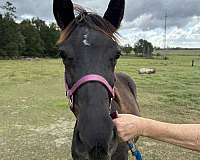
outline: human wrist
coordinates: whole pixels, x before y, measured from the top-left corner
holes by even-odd
[[[157,121],[151,119],[143,118],[143,125],[142,123],[143,129],[142,136],[146,137],[155,138],[161,134],[162,134],[162,133],[165,128],[163,128],[163,126],[161,122]]]
[[[148,137],[149,135],[148,130],[149,132],[149,127],[151,123],[151,120],[149,119],[144,118],[140,117],[139,118],[140,123],[139,121],[140,127],[139,125],[140,129],[139,128],[140,132],[140,136]]]
[[[132,125],[136,125],[137,129],[137,136],[144,136],[144,134],[146,126],[146,122],[144,118],[136,116],[133,116],[136,118],[134,118],[132,123],[134,124]]]

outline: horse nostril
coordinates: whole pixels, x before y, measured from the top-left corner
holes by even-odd
[[[113,139],[114,141],[115,137],[114,129],[111,134],[112,141]]]
[[[117,134],[116,129],[113,129],[111,134],[111,138],[109,144],[111,145],[116,142],[117,136]]]
[[[112,138],[115,139],[117,138],[117,128],[115,127],[114,126],[112,134]]]

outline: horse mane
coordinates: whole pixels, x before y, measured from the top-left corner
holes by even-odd
[[[117,29],[108,21],[95,13],[91,12],[88,12],[84,9],[77,5],[75,5],[74,9],[77,13],[78,14],[72,22],[62,31],[61,32],[60,36],[57,42],[58,45],[67,39],[68,39],[70,35],[75,28],[80,25],[85,25],[90,28],[103,33],[107,36],[113,40],[117,42],[118,40],[117,35],[119,35],[116,31]]]

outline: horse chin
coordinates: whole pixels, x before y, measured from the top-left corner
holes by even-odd
[[[73,160],[111,160],[111,156],[112,158],[111,154],[108,154],[104,152],[103,153],[101,152],[96,151],[87,153],[88,152],[81,153],[73,152],[72,150],[72,154]]]
[[[79,157],[78,155],[76,159],[74,156],[73,160],[111,160],[112,154],[107,154],[99,152],[94,152],[90,153],[88,153],[80,154]],[[117,150],[115,149],[113,149],[112,152],[113,153]]]
[[[76,157],[73,157],[73,160],[111,160],[111,156],[102,154],[91,155],[87,154],[87,155],[82,156],[78,157],[80,156]]]
[[[118,147],[114,147],[113,149],[112,147],[111,153],[100,152],[97,150],[96,150],[92,152],[88,152],[90,153],[86,152],[82,153],[78,152],[77,154],[77,152],[72,154],[73,156],[73,160],[111,160],[112,156],[116,151],[116,148]]]
[[[111,154],[110,154],[106,152],[102,149],[97,147],[98,148],[95,148],[91,151],[89,153],[89,160],[111,160]]]
[[[103,154],[97,154],[95,155],[91,155],[89,156],[89,160],[111,160],[111,156]]]

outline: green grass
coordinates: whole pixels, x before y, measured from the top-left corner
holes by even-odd
[[[39,60],[28,61],[14,60],[1,60],[0,63],[0,154],[1,160],[71,160],[70,149],[73,127],[75,119],[73,115],[69,110],[64,92],[63,71],[63,66],[61,60],[53,59],[43,59]],[[200,67],[191,67],[191,63],[192,59],[197,57],[197,54],[190,56],[183,55],[179,53],[179,55],[169,55],[169,60],[165,61],[164,60],[150,59],[151,60],[131,57],[125,57],[121,58],[116,69],[128,73],[136,82],[138,90],[138,100],[141,108],[142,116],[167,122],[180,123],[200,123]],[[174,146],[152,140],[145,138],[141,138],[138,144],[146,160],[167,160],[171,159],[176,160],[199,160],[200,154]],[[137,70],[143,67],[151,67],[156,68],[157,72],[153,75],[139,75]]]

